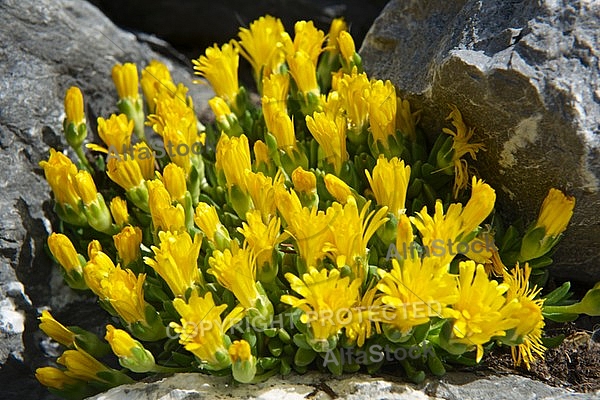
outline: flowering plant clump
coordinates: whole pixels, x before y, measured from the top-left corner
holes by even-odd
[[[552,342],[543,332],[545,320],[574,320],[579,314],[600,315],[600,287],[590,290],[580,302],[571,301],[568,283],[549,293],[542,290],[548,276],[549,256],[569,223],[575,200],[551,188],[538,216],[527,228],[504,225],[494,212],[495,190],[474,175],[467,163],[484,145],[470,142],[474,134],[455,106],[449,105],[449,126],[430,144],[419,126],[419,113],[398,96],[391,82],[367,78],[344,20],[334,19],[328,35],[307,21],[296,22],[292,39],[279,20],[268,15],[239,30],[239,40],[210,48],[193,63],[196,73],[210,84],[217,96],[208,102],[216,119],[205,127],[198,120],[185,85],[173,81],[166,66],[154,60],[140,72],[135,64],[116,65],[112,71],[120,113],[96,121],[101,144],[88,143],[82,92],[74,86],[65,93],[65,138],[79,158],[78,166],[62,153],[51,148],[49,159],[40,163],[52,189],[60,227],[48,239],[49,248],[71,289],[89,292],[112,318],[102,339],[76,326],[64,326],[47,311],[42,312],[40,329],[66,349],[55,365],[37,369],[37,379],[52,391],[69,398],[80,398],[152,373],[190,371],[232,376],[238,382],[253,383],[273,375],[319,369],[338,375],[363,369],[371,373],[388,363],[398,363],[412,381],[419,382],[429,373],[442,376],[448,363],[476,365],[493,346],[510,347],[516,365],[530,368]],[[260,104],[253,102],[237,78],[240,54],[252,67]]]

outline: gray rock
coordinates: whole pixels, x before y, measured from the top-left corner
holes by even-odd
[[[419,386],[405,383],[401,379],[390,376],[380,377],[359,374],[334,377],[317,373],[308,373],[304,375],[292,374],[284,379],[273,377],[263,383],[252,385],[233,385],[229,379],[199,374],[178,374],[149,383],[140,382],[132,385],[126,385],[112,389],[104,393],[90,398],[90,400],[158,400],[225,399],[238,398],[264,400],[295,399],[340,399],[355,400],[368,399],[423,400],[446,399],[450,400],[521,399],[553,400],[562,399],[596,399],[600,393],[592,394],[573,393],[566,389],[550,387],[540,382],[514,375],[482,377],[463,373],[451,373],[441,379],[429,379]]]
[[[42,307],[50,307],[55,316],[68,324],[81,324],[86,328],[94,328],[104,317],[91,298],[75,294],[62,283],[60,275],[43,248],[54,218],[50,202],[50,192],[38,162],[48,158],[48,147],[66,148],[62,135],[63,101],[64,93],[69,86],[76,85],[82,89],[89,124],[95,132],[95,117],[116,112],[116,93],[111,80],[111,68],[117,62],[136,62],[142,66],[154,57],[172,66],[174,79],[190,87],[196,105],[205,104],[210,95],[208,88],[192,84],[191,67],[175,65],[137,41],[135,36],[118,28],[93,6],[85,2],[70,0],[35,0],[17,1],[8,0],[0,2],[0,122],[0,363],[0,385],[3,399],[33,399],[52,398],[33,378],[34,368],[47,364],[55,351],[43,341],[38,328],[37,317]]]
[[[600,279],[599,247],[600,243],[600,189],[598,181],[600,174],[599,152],[600,144],[600,3],[596,1],[571,1],[529,0],[521,1],[483,0],[444,1],[395,0],[388,4],[369,32],[360,51],[367,71],[373,77],[391,80],[400,90],[401,95],[423,110],[423,123],[429,133],[438,134],[449,111],[448,103],[457,105],[467,123],[478,128],[475,139],[485,143],[488,151],[479,153],[475,166],[483,178],[497,189],[499,210],[511,220],[517,213],[533,221],[550,187],[556,187],[577,198],[574,216],[555,255],[554,276],[592,284]]]

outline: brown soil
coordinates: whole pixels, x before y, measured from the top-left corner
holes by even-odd
[[[600,325],[597,317],[579,320],[575,323],[558,324],[554,326],[550,325],[545,329],[548,336],[562,334],[566,336],[563,342],[558,347],[547,350],[544,360],[538,360],[529,371],[523,367],[514,368],[511,353],[499,348],[484,359],[485,367],[497,373],[515,373],[544,382],[550,385],[560,387],[566,387],[578,392],[591,392],[600,390]],[[588,328],[593,323],[598,324]]]

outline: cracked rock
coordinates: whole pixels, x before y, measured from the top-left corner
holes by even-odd
[[[273,377],[262,383],[251,385],[241,385],[233,383],[227,378],[197,374],[179,374],[149,382],[141,382],[114,388],[89,400],[174,400],[209,399],[213,400],[239,398],[251,400],[310,399],[326,400],[335,399],[357,400],[366,399],[422,400],[460,399],[481,400],[492,398],[502,400],[522,399],[555,400],[567,398],[577,400],[581,400],[597,398],[600,393],[590,394],[575,393],[563,388],[550,387],[540,382],[516,375],[494,376],[483,377],[465,373],[450,373],[439,379],[430,378],[420,385],[407,384],[402,379],[387,375],[383,377],[358,374],[335,377],[314,372],[303,375],[291,374],[285,378]]]
[[[93,6],[86,2],[71,0],[8,0],[0,2],[0,145],[0,291],[0,385],[3,399],[54,399],[34,378],[33,372],[37,367],[48,364],[55,355],[39,331],[37,318],[42,308],[50,308],[55,316],[67,325],[80,325],[93,330],[105,316],[98,309],[93,298],[74,293],[63,284],[58,270],[52,263],[45,250],[45,241],[55,217],[51,209],[50,192],[38,163],[47,158],[49,146],[62,150],[66,147],[62,135],[63,99],[66,89],[73,85],[79,86],[83,92],[89,128],[95,132],[96,117],[116,112],[116,93],[111,80],[111,67],[118,62],[136,62],[142,66],[155,57],[171,66],[174,80],[187,84],[196,105],[204,105],[211,94],[207,88],[192,84],[192,68],[173,64],[137,41],[135,36],[118,28]]]

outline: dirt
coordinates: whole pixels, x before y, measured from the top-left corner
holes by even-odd
[[[503,349],[497,349],[484,358],[483,368],[502,374],[507,373],[514,373],[541,381],[552,386],[569,388],[578,392],[592,392],[600,390],[600,318],[582,317],[576,323],[548,324],[546,331],[547,336],[552,336],[564,334],[565,338],[558,347],[547,350],[544,359],[536,361],[528,371],[525,367],[514,367],[510,352]]]

